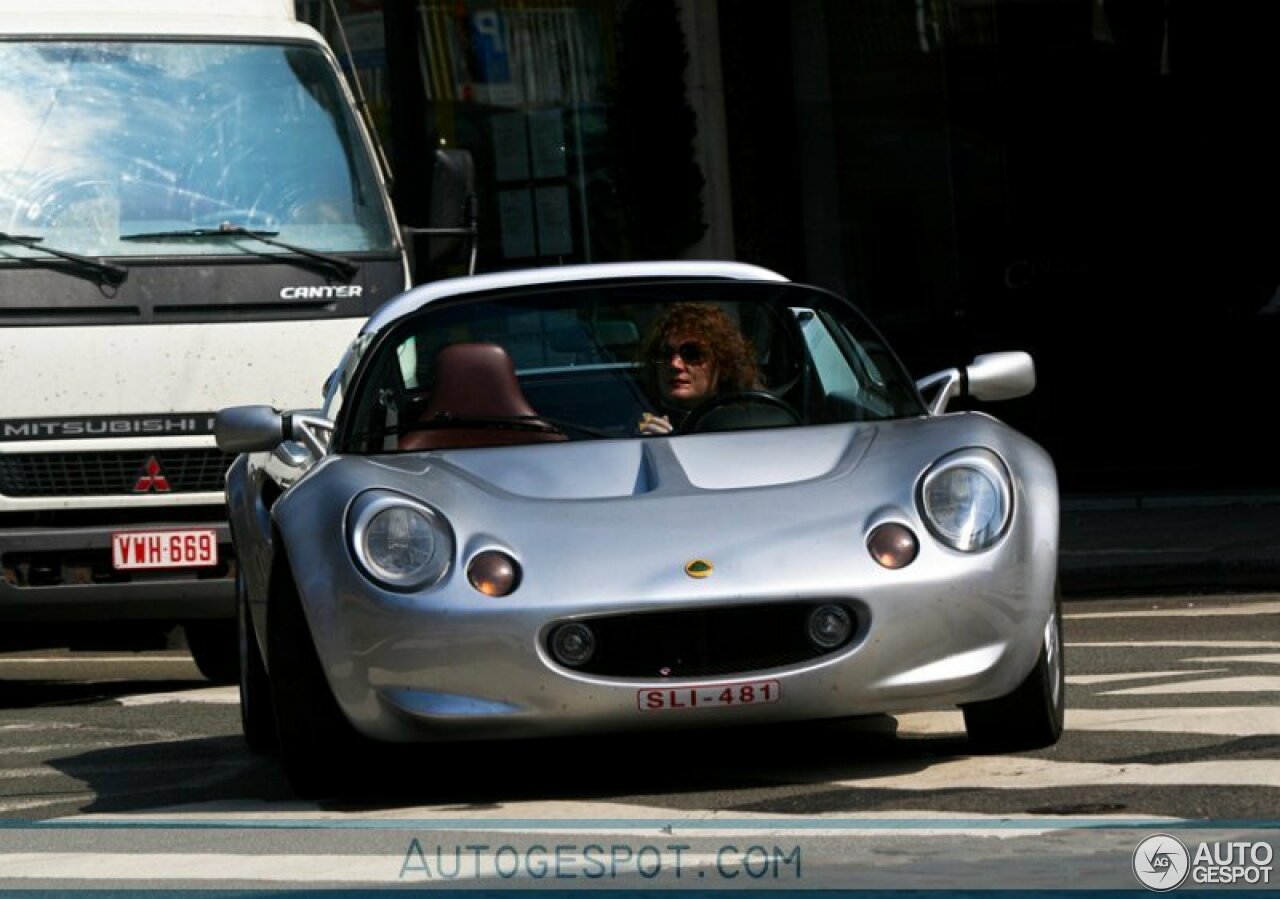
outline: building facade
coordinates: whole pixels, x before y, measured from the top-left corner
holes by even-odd
[[[1037,359],[1040,386],[1032,397],[991,410],[1037,438],[1054,454],[1067,491],[1271,491],[1276,479],[1266,435],[1280,359],[1280,175],[1268,135],[1279,73],[1269,53],[1280,4],[1219,0],[718,0],[300,0],[298,9],[350,57],[387,144],[403,206],[417,202],[434,145],[465,147],[475,159],[481,226],[479,269],[668,257],[735,258],[849,295],[872,317],[918,375],[997,349],[1029,349]]]

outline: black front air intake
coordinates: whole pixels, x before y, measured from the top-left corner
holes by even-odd
[[[788,667],[844,650],[861,638],[865,625],[852,604],[839,603],[854,622],[849,638],[836,646],[818,649],[808,636],[810,615],[820,602],[765,604],[724,608],[655,612],[576,619],[590,628],[597,646],[589,661],[572,669],[583,673],[631,679],[710,677],[732,676]],[[548,644],[547,651],[555,659],[554,649]],[[557,630],[553,627],[546,632],[552,636]]]

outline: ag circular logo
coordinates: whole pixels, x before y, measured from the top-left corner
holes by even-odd
[[[1134,851],[1132,862],[1134,874],[1145,887],[1155,891],[1168,891],[1176,888],[1184,882],[1189,872],[1190,858],[1187,848],[1179,839],[1166,834],[1157,834],[1143,839]]]

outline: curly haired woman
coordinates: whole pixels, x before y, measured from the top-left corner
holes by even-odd
[[[758,389],[762,386],[753,347],[720,307],[707,303],[681,303],[671,306],[655,324],[642,346],[642,358],[647,361],[650,385],[666,415],[643,414],[639,426],[640,434],[670,434],[689,412],[704,401],[719,394]]]

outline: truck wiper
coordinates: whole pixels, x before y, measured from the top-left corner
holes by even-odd
[[[43,253],[72,263],[92,273],[100,283],[116,288],[123,283],[128,274],[128,269],[123,266],[64,250],[43,245],[43,237],[36,235],[23,235],[0,232],[0,243],[10,243]]]
[[[224,222],[215,228],[199,228],[136,233],[120,236],[122,241],[202,239],[210,238],[217,239],[240,237],[247,238],[280,248],[308,259],[330,274],[334,274],[348,282],[359,272],[359,267],[348,260],[334,255],[322,253],[275,239],[278,232],[252,229]]]

